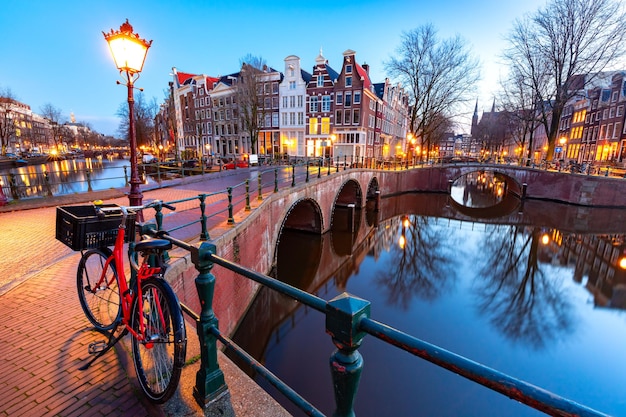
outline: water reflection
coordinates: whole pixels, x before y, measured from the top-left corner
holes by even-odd
[[[483,315],[487,316],[494,327],[510,340],[523,343],[536,349],[540,349],[572,333],[575,323],[575,310],[567,293],[559,281],[552,279],[541,266],[540,255],[544,255],[543,262],[549,261],[549,241],[541,243],[543,232],[541,228],[510,226],[495,226],[484,234],[482,244],[484,251],[490,255],[479,260],[478,273],[481,279],[476,281],[475,291],[478,309]]]
[[[453,271],[458,255],[459,242],[445,230],[429,227],[429,223],[435,219],[419,216],[402,216],[387,224],[392,232],[396,233],[398,220],[402,226],[399,241],[400,250],[390,252],[390,259],[377,270],[375,281],[380,289],[387,294],[387,302],[406,310],[414,299],[433,300],[453,287],[455,278]]]
[[[501,202],[505,196],[506,192],[506,181],[503,175],[495,172],[482,170],[483,171],[472,172],[460,177],[452,184],[451,191],[451,196],[453,200],[466,207],[478,208],[482,208],[494,206]]]
[[[101,156],[92,158],[63,160],[9,169],[0,171],[0,184],[3,188],[6,195],[13,198],[23,198],[39,196],[71,194],[96,190],[125,187],[130,175],[129,161],[121,159],[105,158]],[[15,187],[9,188],[13,177]]]
[[[626,415],[620,387],[626,384],[626,361],[622,360],[626,345],[625,298],[626,276],[617,265],[623,251],[626,231],[621,211],[602,209],[583,212],[589,216],[585,222],[569,222],[570,230],[560,230],[545,219],[580,216],[564,212],[578,209],[550,203],[528,206],[527,218],[542,219],[532,226],[520,217],[518,224],[496,225],[442,218],[452,214],[445,200],[437,196],[395,196],[377,216],[363,210],[362,219],[351,238],[334,236],[334,230],[317,240],[304,235],[282,239],[278,251],[289,255],[279,259],[278,279],[292,282],[328,300],[345,290],[372,302],[372,317],[415,336],[596,409],[614,415]],[[537,412],[421,360],[398,351],[374,339],[367,337],[360,350],[366,362],[356,402],[357,415],[434,415],[441,416],[476,415],[538,416]],[[261,291],[233,339],[326,414],[332,414],[334,401],[327,362],[333,347],[324,331],[324,316],[267,289]],[[615,219],[614,234],[588,232],[605,226],[590,219]],[[281,401],[293,415],[303,415],[285,400]],[[258,382],[281,400],[281,396],[259,378]],[[337,249],[337,242],[351,246]]]

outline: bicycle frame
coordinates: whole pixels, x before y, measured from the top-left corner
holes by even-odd
[[[122,214],[122,220],[119,227],[112,253],[106,261],[100,278],[97,283],[96,288],[102,284],[106,278],[106,273],[112,262],[118,274],[118,281],[122,314],[122,323],[127,331],[140,341],[145,342],[145,324],[143,315],[139,315],[139,333],[133,330],[131,324],[131,308],[134,297],[142,297],[143,295],[141,284],[143,280],[150,277],[161,273],[163,268],[149,266],[147,262],[142,262],[137,271],[136,294],[131,291],[126,278],[124,263],[124,246],[126,231],[125,223],[126,225],[127,212],[125,208],[121,208]],[[164,324],[163,314],[158,298],[157,303],[159,319]],[[146,346],[150,347],[149,341]]]

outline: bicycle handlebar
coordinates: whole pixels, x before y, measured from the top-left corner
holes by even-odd
[[[122,215],[122,220],[121,224],[124,225],[129,212],[135,212],[146,208],[159,207],[164,207],[172,211],[176,211],[176,207],[169,204],[165,203],[160,200],[154,200],[149,202],[142,205],[134,206],[125,206],[117,205],[109,207],[105,207],[101,206],[102,201],[98,200],[93,202],[96,214],[101,221],[104,217],[106,212],[114,212],[121,211]]]

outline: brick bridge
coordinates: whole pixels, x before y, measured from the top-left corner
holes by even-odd
[[[514,166],[469,164],[441,166],[395,171],[350,169],[281,190],[268,196],[240,222],[213,241],[219,255],[256,271],[267,273],[276,265],[276,250],[283,229],[295,229],[320,235],[330,231],[334,222],[354,231],[354,241],[359,242],[372,224],[402,214],[436,215],[464,221],[475,221],[475,213],[467,213],[449,202],[449,185],[460,177],[472,172],[487,170],[508,176],[508,191],[524,198],[509,213],[501,217],[492,216],[483,220],[492,223],[504,223],[542,225],[567,231],[594,233],[617,233],[626,231],[626,179],[568,174]],[[220,320],[220,327],[227,335],[233,331],[256,293],[259,285],[225,269],[217,268],[213,271],[217,279],[214,308]],[[175,269],[177,275],[170,280],[182,301],[197,309],[197,296],[193,281],[196,272],[188,260]],[[326,246],[319,267],[333,269],[356,252],[338,254]],[[554,204],[553,208],[545,210],[545,204]]]

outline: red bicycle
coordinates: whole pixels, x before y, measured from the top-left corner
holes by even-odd
[[[148,398],[155,403],[163,403],[173,395],[177,388],[186,353],[186,330],[181,308],[175,293],[163,277],[165,270],[164,252],[172,247],[171,241],[148,238],[134,244],[134,253],[129,252],[130,263],[137,277],[127,282],[124,264],[124,243],[135,239],[128,236],[126,229],[129,216],[133,227],[135,211],[158,205],[172,210],[176,209],[157,200],[141,206],[107,206],[94,203],[95,214],[99,222],[110,220],[111,216],[120,221],[112,250],[102,244],[83,252],[77,271],[77,284],[79,300],[84,313],[96,329],[108,335],[108,341],[100,341],[90,344],[88,353],[96,355],[79,369],[86,369],[98,358],[104,354],[128,333],[132,336],[133,361],[141,388]],[[144,260],[139,266],[136,259],[139,252]]]

